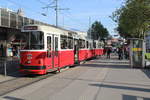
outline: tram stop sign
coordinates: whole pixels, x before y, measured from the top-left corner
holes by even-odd
[[[133,38],[128,39],[130,40],[130,65],[133,69],[133,67],[144,68],[145,66],[145,41],[143,39]]]

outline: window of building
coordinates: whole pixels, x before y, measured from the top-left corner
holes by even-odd
[[[18,16],[18,27],[19,29],[22,28],[23,24],[23,17],[22,16]]]
[[[25,17],[24,18],[24,25],[28,25],[29,23],[29,19]]]
[[[16,28],[16,22],[17,24],[16,18],[16,14],[12,13],[10,13],[10,27],[12,28]]]
[[[8,13],[6,9],[1,9],[1,24],[2,26],[6,26],[9,27],[9,11]]]

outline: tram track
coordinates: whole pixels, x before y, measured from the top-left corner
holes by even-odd
[[[30,76],[32,75],[25,75],[19,76],[15,78],[1,82],[0,83],[0,96],[2,96],[6,94],[16,90],[27,86],[37,82],[45,79],[54,75],[56,74],[53,73],[48,73],[48,74],[40,76],[38,75],[39,76],[34,75]]]
[[[39,81],[41,81],[55,75],[58,75],[59,73],[56,74],[52,72],[49,73],[45,75],[21,75],[15,78],[1,82],[0,83],[0,96],[2,96],[14,91],[25,87],[35,83]],[[76,73],[75,76],[74,75],[70,77],[74,77],[72,80],[71,82],[77,79],[77,77],[85,71],[84,68],[74,67],[77,68],[75,72]],[[67,71],[67,69],[63,69],[61,73],[64,73],[62,72]],[[59,79],[58,77],[55,79]],[[68,72],[71,74],[73,73]]]
[[[0,82],[0,96],[2,96],[9,93],[19,89],[35,83],[42,80],[46,79],[52,76],[59,74],[59,73],[56,74],[56,72],[50,72],[44,75],[31,75],[19,74],[19,72],[17,76],[16,72],[13,73],[15,73],[14,75],[10,74],[8,75],[13,76],[14,76],[16,77],[2,82]],[[67,68],[65,69],[63,69],[61,73],[67,70]]]

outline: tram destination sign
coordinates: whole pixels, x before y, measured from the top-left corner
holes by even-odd
[[[37,30],[39,28],[36,26],[24,26],[24,30]]]

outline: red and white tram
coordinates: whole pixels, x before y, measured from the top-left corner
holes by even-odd
[[[71,66],[84,60],[88,59],[92,57],[98,56],[103,54],[103,49],[98,45],[98,41],[94,41],[87,39],[86,34],[83,32],[76,32],[50,26],[32,25],[27,25],[22,28],[23,35],[26,39],[26,42],[22,50],[20,50],[20,71],[25,73],[34,74],[45,74],[50,71],[56,71],[66,66]]]

